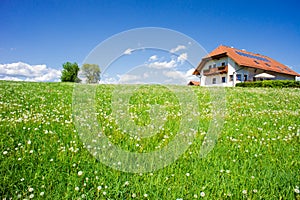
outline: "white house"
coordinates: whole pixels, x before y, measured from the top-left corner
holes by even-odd
[[[262,55],[249,52],[231,47],[221,45],[214,50],[205,57],[202,60],[198,66],[192,74],[200,77],[200,86],[235,86],[235,84],[239,82],[250,81],[254,81],[266,79],[283,80],[295,80],[297,76],[300,76],[298,73],[292,70],[288,67],[278,62],[271,58]]]

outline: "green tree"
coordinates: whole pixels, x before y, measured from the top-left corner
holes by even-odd
[[[81,69],[82,75],[86,78],[86,82],[89,83],[97,83],[100,79],[100,75],[101,71],[99,65],[95,64],[83,64],[82,68]]]
[[[63,64],[63,69],[61,79],[62,82],[76,82],[74,81],[78,82],[78,80],[81,80],[76,76],[78,76],[79,68],[77,63],[75,62],[73,63],[67,62]]]

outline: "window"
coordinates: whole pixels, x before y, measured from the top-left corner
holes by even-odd
[[[216,68],[216,64],[215,65],[214,63],[213,68]]]
[[[257,64],[259,64],[259,62],[255,60],[253,61]]]
[[[236,80],[241,81],[242,81],[242,77],[241,74],[237,74],[236,76]]]
[[[213,78],[212,80],[212,84],[216,84],[216,78]]]
[[[212,65],[209,65],[209,69],[213,68],[212,67]]]
[[[233,81],[233,75],[230,75],[230,81]]]
[[[246,75],[244,75],[244,81],[247,81],[248,80],[248,76]]]
[[[222,83],[225,83],[226,81],[226,77],[222,77]]]
[[[224,62],[223,61],[221,65],[224,66],[227,64]]]
[[[265,64],[269,67],[271,67],[270,64],[266,63]]]

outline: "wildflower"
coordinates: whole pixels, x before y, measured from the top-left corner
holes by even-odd
[[[29,197],[30,199],[34,198],[34,194],[30,194]]]
[[[104,195],[108,194],[104,191],[103,194]]]
[[[189,178],[190,174],[191,173],[186,173],[186,177],[187,175]]]
[[[29,193],[30,192],[33,192],[35,190],[32,188],[28,188]]]
[[[40,196],[43,196],[44,194],[44,192],[40,192]]]
[[[28,144],[30,145],[31,144],[31,140],[28,140],[27,143]]]
[[[82,171],[78,171],[78,176],[80,176],[84,173]]]
[[[132,198],[135,198],[136,196],[136,194],[134,192],[132,195]]]
[[[200,195],[201,197],[205,197],[205,193],[203,192],[201,192]]]
[[[196,194],[194,194],[194,198],[198,198],[198,195]]]
[[[295,193],[299,194],[300,192],[299,188],[295,188],[294,191]]]
[[[18,158],[18,161],[21,161],[22,159],[23,158]]]
[[[97,189],[99,191],[103,188],[100,186],[98,186]]]
[[[32,154],[33,152],[33,150],[30,150],[29,153]]]
[[[253,192],[256,193],[257,193],[257,189],[254,189]]]
[[[256,177],[252,176],[251,175],[251,179],[254,179]]]
[[[147,198],[148,196],[149,195],[145,193],[144,196],[145,197]]]
[[[124,184],[125,186],[129,185],[129,181],[126,181]]]
[[[83,194],[80,196],[84,199],[86,197],[85,194]]]
[[[230,173],[230,170],[226,170],[226,173]]]
[[[242,192],[243,194],[247,194],[247,190],[243,190]]]
[[[3,153],[5,156],[8,152],[9,151],[4,151]]]
[[[78,191],[79,191],[79,187],[75,187],[75,190]]]

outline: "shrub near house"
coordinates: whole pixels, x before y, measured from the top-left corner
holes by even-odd
[[[239,87],[265,87],[280,88],[284,88],[291,87],[300,88],[300,83],[299,81],[285,80],[267,80],[265,81],[247,82],[237,83],[236,86]]]

